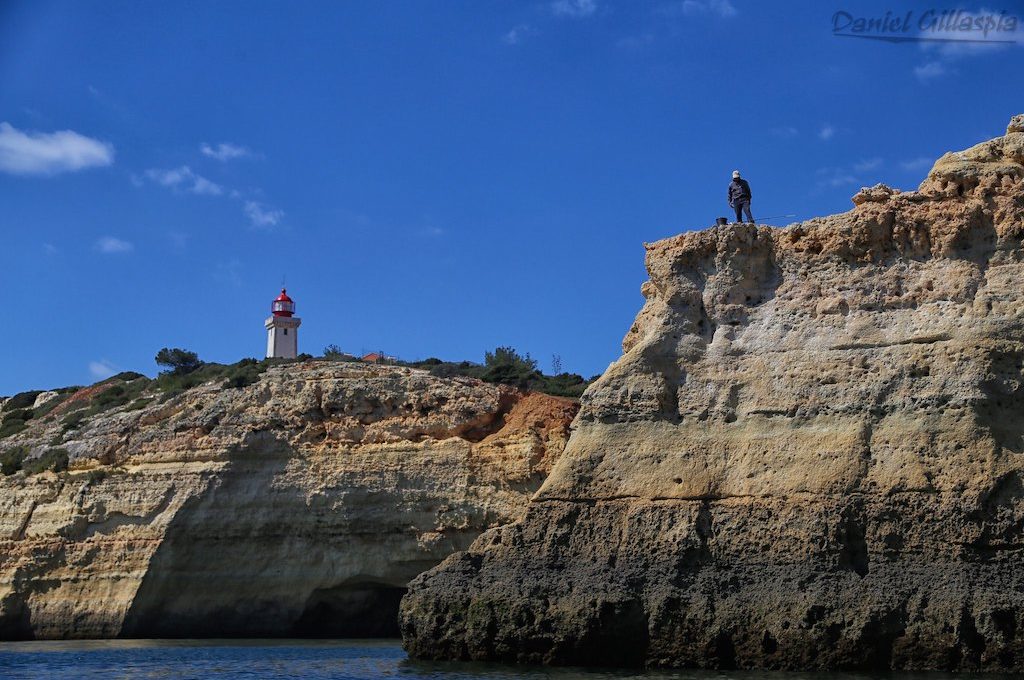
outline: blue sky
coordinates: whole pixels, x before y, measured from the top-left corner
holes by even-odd
[[[882,181],[901,188],[915,188],[938,155],[1003,133],[1010,115],[1024,111],[1020,43],[1000,46],[926,46],[834,37],[831,17],[846,6],[817,2],[542,0],[534,2],[13,2],[0,2],[0,267],[7,309],[1,347],[0,393],[91,382],[120,369],[155,373],[154,355],[162,346],[186,346],[206,360],[228,362],[265,351],[264,319],[285,275],[301,317],[300,349],[317,355],[330,342],[352,352],[382,350],[406,358],[482,359],[484,350],[506,344],[531,353],[546,370],[557,353],[566,369],[591,376],[620,355],[620,341],[642,304],[643,243],[709,225],[729,211],[724,199],[731,169],[740,168],[753,186],[755,217],[795,213],[799,219],[847,210],[858,187]],[[856,3],[858,16],[923,10],[922,3]]]

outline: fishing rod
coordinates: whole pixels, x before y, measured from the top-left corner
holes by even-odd
[[[774,220],[779,219],[796,217],[796,214],[787,214],[783,215],[772,216],[765,218],[759,218],[758,221],[763,222],[770,220]]]

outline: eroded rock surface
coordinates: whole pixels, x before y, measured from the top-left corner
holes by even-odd
[[[121,408],[91,419],[79,432],[61,437],[61,419],[53,417],[6,442],[40,447],[57,437],[72,455],[69,472],[0,477],[0,639],[138,636],[395,635],[397,604],[409,579],[469,544],[482,530],[517,520],[563,448],[578,405],[571,401],[459,378],[443,379],[412,369],[317,361],[273,367],[254,384],[238,390],[209,384],[137,410]]]
[[[1024,670],[1024,130],[1017,116],[1005,136],[939,159],[918,191],[903,193],[881,185],[859,192],[852,211],[779,229],[735,223],[647,245],[646,303],[624,340],[624,354],[587,392],[566,451],[518,523],[488,531],[471,546],[415,580],[401,606],[406,649],[419,658],[493,659],[564,664],[730,667]]]

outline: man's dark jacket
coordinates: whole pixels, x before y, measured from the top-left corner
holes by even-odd
[[[743,178],[734,178],[730,184],[728,190],[728,199],[730,206],[735,207],[743,202],[751,202],[752,196],[749,184]]]

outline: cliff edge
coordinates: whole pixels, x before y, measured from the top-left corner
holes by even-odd
[[[622,357],[586,392],[566,450],[518,523],[487,531],[470,548],[415,579],[402,603],[401,628],[412,656],[564,664],[793,669],[1024,669],[1024,116],[1016,116],[1006,135],[939,159],[917,191],[901,192],[879,185],[857,193],[852,211],[778,229],[735,223],[648,244],[646,302],[625,338]]]
[[[106,404],[145,377],[115,379],[67,395],[54,409],[58,393],[39,394],[33,416],[5,406],[5,423],[28,417],[26,429],[2,440],[7,466],[12,450],[28,453],[22,470],[7,469],[0,479],[0,639],[55,638],[256,636],[397,636],[397,604],[409,580],[455,551],[464,549],[485,529],[517,520],[564,446],[577,403],[464,378],[441,379],[416,369],[312,360],[271,367],[251,384],[234,389],[213,382],[159,399],[153,395],[85,418],[87,404]],[[54,450],[64,457],[61,465],[38,472]]]

